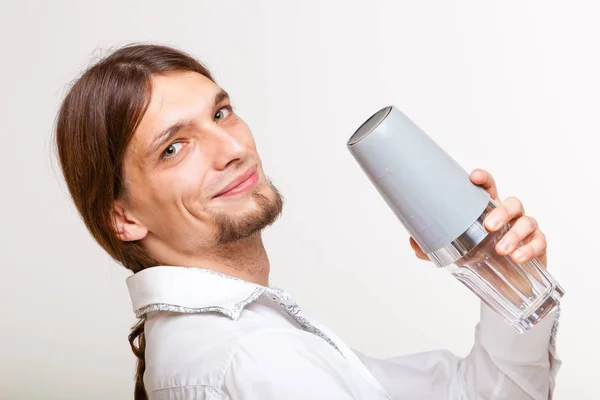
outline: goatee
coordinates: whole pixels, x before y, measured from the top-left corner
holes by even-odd
[[[226,245],[250,237],[276,221],[281,216],[283,205],[283,197],[274,185],[271,180],[267,178],[270,187],[274,195],[272,199],[256,191],[251,195],[257,204],[256,208],[241,217],[234,217],[225,213],[219,213],[215,214],[214,219],[216,230],[216,241],[218,245]]]

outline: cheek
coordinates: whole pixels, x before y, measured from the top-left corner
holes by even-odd
[[[256,147],[254,138],[252,133],[250,129],[246,123],[242,120],[240,120],[238,127],[236,130],[237,139],[246,144],[246,147],[255,151],[256,151]]]
[[[206,166],[200,162],[201,154],[191,154],[176,167],[176,171],[169,181],[167,186],[173,187],[166,190],[172,191],[174,196],[187,207],[192,206],[208,196],[205,187]]]
[[[185,200],[199,194],[202,183],[200,174],[195,174],[192,170],[187,170],[180,165],[178,165],[155,175],[151,180],[145,183],[138,199],[145,207],[152,208],[154,212],[166,213],[172,215],[180,212],[182,203],[187,204]]]
[[[194,224],[196,220],[202,216],[202,210],[199,206],[201,203],[198,199],[202,184],[200,175],[192,172],[182,173],[178,172],[176,173],[166,174],[158,179],[154,179],[149,188],[146,200],[144,198],[146,218],[151,228],[163,232],[172,232],[169,234],[178,235],[179,233],[170,231],[176,226],[178,230],[185,231],[186,226]]]
[[[173,199],[176,188],[170,185],[167,185],[160,181],[151,181],[141,185],[141,190],[139,190],[136,196],[136,202],[139,210],[149,216],[153,216],[159,213],[169,212],[169,205],[173,203]]]

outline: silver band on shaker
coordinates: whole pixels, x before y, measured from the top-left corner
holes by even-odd
[[[488,214],[499,205],[491,198],[485,209],[473,224],[463,233],[456,239],[438,250],[427,254],[437,267],[443,267],[456,262],[468,253],[488,236],[490,232],[486,230],[483,222]]]

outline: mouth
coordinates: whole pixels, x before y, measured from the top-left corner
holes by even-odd
[[[213,196],[213,198],[228,197],[234,196],[248,191],[255,186],[258,181],[258,174],[257,167],[253,166],[248,170],[244,173],[235,179],[222,190]]]

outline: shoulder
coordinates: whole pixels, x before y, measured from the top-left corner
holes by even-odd
[[[222,383],[221,390],[232,398],[246,398],[243,394],[252,393],[256,396],[251,398],[278,399],[334,398],[339,399],[353,398],[354,389],[348,382],[348,378],[355,374],[342,355],[329,344],[316,335],[299,330],[294,331],[276,328],[265,328],[251,333],[238,342],[227,364]]]
[[[333,347],[318,336],[298,329],[264,326],[232,320],[218,314],[182,314],[161,312],[148,319],[146,324],[146,370],[144,381],[148,392],[163,392],[191,388],[195,390],[210,391],[236,398],[248,393],[278,393],[275,397],[265,394],[266,398],[294,398],[289,391],[298,392],[302,381],[308,379],[312,382],[304,390],[328,390],[343,400],[347,389],[343,380],[350,371],[343,357]],[[302,398],[319,398],[316,392],[305,392]]]
[[[181,387],[219,387],[224,371],[224,367],[231,356],[238,342],[258,328],[255,324],[242,324],[222,315],[215,313],[200,313],[192,314],[168,312],[156,312],[148,316],[144,329],[146,344],[145,354],[146,370],[144,376],[144,383],[148,392]]]
[[[189,385],[220,386],[225,373],[230,369],[232,362],[238,361],[242,355],[252,353],[256,355],[261,354],[261,360],[291,351],[304,353],[329,351],[331,346],[319,337],[291,326],[270,326],[268,320],[245,317],[235,320],[220,314],[211,312],[190,314],[170,312],[157,312],[148,316],[145,327],[146,348],[145,352],[146,370],[144,380],[147,390]],[[248,363],[237,363],[243,367]],[[273,353],[274,348],[280,350]]]

